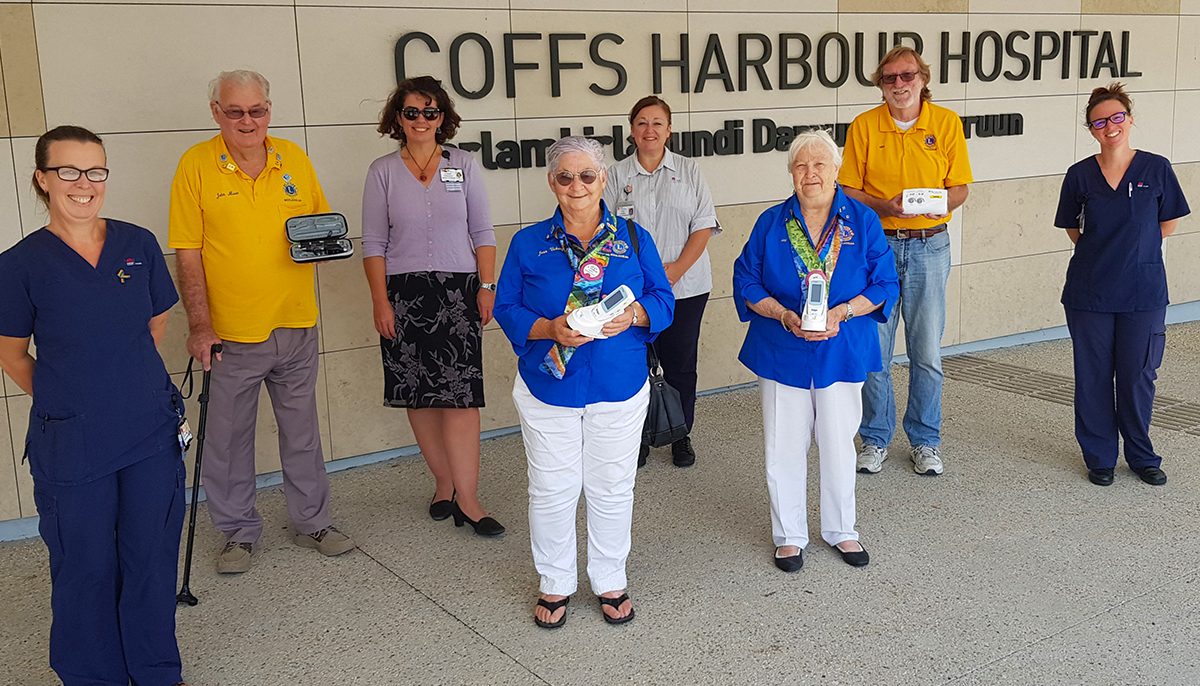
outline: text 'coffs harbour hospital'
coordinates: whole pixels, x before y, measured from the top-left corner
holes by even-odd
[[[227,22],[228,8],[205,4],[9,3],[1,5],[0,53],[5,105],[0,131],[0,192],[0,246],[6,248],[46,223],[29,186],[33,142],[45,129],[68,122],[87,126],[104,135],[115,176],[105,211],[153,229],[165,247],[170,176],[181,152],[215,130],[204,104],[208,79],[223,68],[253,68],[272,80],[273,134],[304,145],[335,210],[347,215],[357,244],[363,175],[370,161],[395,145],[374,131],[382,102],[399,77],[429,73],[445,83],[465,121],[453,143],[476,156],[484,171],[501,251],[518,228],[544,218],[553,204],[545,189],[545,147],[566,132],[597,138],[614,161],[633,154],[626,114],[636,99],[654,92],[673,105],[672,149],[697,160],[710,184],[724,234],[710,244],[715,286],[702,330],[699,388],[720,389],[753,381],[735,359],[743,334],[731,300],[731,265],[758,213],[790,192],[782,171],[787,146],[797,131],[828,127],[840,144],[852,117],[880,102],[869,77],[880,56],[896,42],[919,48],[933,69],[933,100],[962,116],[974,173],[970,199],[950,224],[952,257],[944,347],[998,345],[1064,332],[1058,297],[1071,247],[1051,221],[1063,170],[1094,150],[1079,113],[1090,89],[1116,79],[1127,84],[1138,106],[1134,145],[1169,157],[1188,195],[1200,198],[1200,144],[1185,125],[1200,104],[1200,7],[1193,1],[1158,3],[950,1],[923,3],[924,12],[897,12],[894,3],[841,0],[765,3],[663,2],[652,10],[634,2],[478,2],[476,7],[396,0],[377,7],[243,3],[237,25]],[[321,421],[328,459],[342,464],[396,453],[415,442],[408,428],[378,403],[378,353],[360,266],[349,262],[321,264],[317,277],[321,313]],[[35,512],[27,467],[20,462],[30,399],[10,382],[3,386],[6,435],[0,442],[0,520],[25,533]],[[1190,216],[1166,243],[1167,271],[1174,310],[1184,317],[1200,296],[1200,276],[1185,267],[1200,257],[1200,226]],[[512,377],[514,362],[498,329],[485,330],[485,384],[498,389]],[[177,381],[186,367],[184,313],[175,311],[163,354]],[[487,430],[510,429],[518,420],[504,393],[493,392],[482,419]],[[279,470],[272,439],[259,439],[259,473]],[[72,54],[91,54],[87,84],[80,84]],[[155,93],[153,108],[129,108],[148,93]],[[256,39],[269,26],[275,39]]]

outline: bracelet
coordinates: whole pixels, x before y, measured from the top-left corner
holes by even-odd
[[[790,310],[784,309],[779,318],[780,323],[782,327],[783,327],[785,331],[791,331],[784,322],[785,317]]]
[[[638,324],[639,318],[637,313],[635,309],[632,316],[632,326],[637,326]]]

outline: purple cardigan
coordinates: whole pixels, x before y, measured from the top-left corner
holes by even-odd
[[[475,248],[496,245],[487,196],[478,165],[470,154],[456,148],[446,147],[449,158],[443,155],[430,173],[433,180],[426,189],[408,169],[398,151],[376,159],[370,166],[364,187],[362,209],[362,253],[364,257],[385,257],[387,274],[433,271],[472,273],[477,271]],[[457,184],[446,180],[455,168],[463,171],[463,180],[458,190],[449,190]]]

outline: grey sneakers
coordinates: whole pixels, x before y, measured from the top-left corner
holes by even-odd
[[[933,476],[943,474],[944,466],[938,447],[930,446],[916,446],[911,449],[911,458],[913,465],[913,469],[916,474]],[[887,459],[887,449],[885,448],[864,443],[858,453],[856,462],[858,472],[874,474],[881,471],[883,462]]]
[[[913,469],[916,474],[932,476],[943,474],[944,467],[938,447],[929,446],[914,446],[911,450],[911,459],[913,463]]]
[[[296,534],[292,540],[301,547],[312,548],[326,556],[335,556],[343,554],[356,547],[353,541],[346,535],[333,526],[328,527],[310,534]]]
[[[857,456],[857,471],[861,473],[877,473],[881,471],[883,462],[887,459],[887,449],[885,448],[864,443]]]
[[[248,543],[228,541],[218,555],[217,560],[217,572],[221,574],[228,574],[243,573],[250,570],[253,552],[252,544]]]

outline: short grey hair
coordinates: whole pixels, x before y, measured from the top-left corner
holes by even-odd
[[[232,70],[220,72],[209,84],[209,102],[218,102],[222,87],[226,85],[237,86],[254,86],[258,88],[266,101],[270,103],[270,85],[268,80],[258,72],[250,70]]]
[[[605,176],[606,166],[603,147],[598,141],[581,136],[567,136],[557,141],[549,147],[547,154],[547,163],[548,175],[553,176],[558,170],[561,159],[566,155],[574,153],[582,153],[588,155],[592,160],[595,166],[595,170],[600,173],[601,177]]]
[[[797,134],[790,145],[788,151],[788,168],[790,172],[800,151],[810,147],[825,147],[829,153],[835,165],[841,167],[843,159],[837,145],[829,131],[825,129],[814,128]]]

